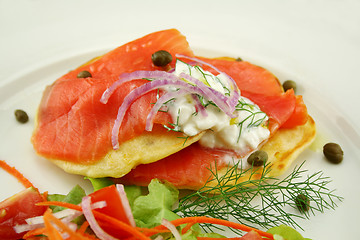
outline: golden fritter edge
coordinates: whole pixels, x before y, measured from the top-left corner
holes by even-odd
[[[111,177],[118,178],[123,176],[129,172],[138,165],[155,162],[177,152],[187,147],[200,139],[203,133],[197,135],[192,137],[187,137],[182,133],[169,131],[160,125],[155,125],[151,132],[144,131],[142,135],[122,143],[117,150],[110,150],[104,158],[92,164],[85,164],[53,159],[48,159],[68,173],[76,174],[94,178],[107,177]]]

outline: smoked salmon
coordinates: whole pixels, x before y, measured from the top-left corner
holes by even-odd
[[[133,81],[124,85],[114,94],[106,105],[100,103],[101,94],[114,82],[118,79],[120,74],[126,72],[132,72],[136,70],[155,70],[160,68],[154,66],[151,61],[151,56],[157,49],[163,49],[173,54],[178,53],[194,55],[184,36],[174,29],[151,34],[122,46],[106,54],[98,60],[70,72],[61,77],[45,90],[38,110],[37,125],[32,137],[32,142],[37,153],[44,157],[88,164],[100,160],[111,148],[111,130],[115,120],[118,109],[124,98],[130,91],[143,84],[146,80]],[[121,129],[120,141],[125,141],[141,134],[145,128],[145,119],[157,97],[157,91],[153,91],[136,100],[127,113]],[[168,115],[160,112],[155,120],[155,123],[166,124],[171,120]],[[84,70],[89,71],[93,77],[87,78],[77,78],[77,74]]]
[[[76,165],[90,166],[108,157],[108,152],[113,151],[111,140],[112,129],[119,109],[127,95],[133,90],[147,83],[150,79],[139,79],[123,83],[111,96],[106,104],[100,102],[103,93],[118,80],[120,75],[140,70],[151,71],[166,71],[161,67],[154,66],[151,59],[153,53],[160,50],[168,51],[173,57],[168,69],[174,68],[177,54],[193,57],[194,54],[184,36],[178,30],[171,29],[153,33],[124,45],[66,74],[45,89],[39,108],[37,118],[37,124],[32,137],[32,141],[35,151],[40,155],[48,159]],[[245,61],[237,61],[226,59],[214,59],[198,57],[203,61],[212,65],[224,72],[234,79],[243,96],[248,98],[260,107],[269,117],[268,125],[272,136],[281,128],[293,128],[306,124],[308,117],[307,110],[301,96],[296,96],[292,90],[284,92],[277,78],[267,70]],[[182,149],[178,147],[178,152],[154,163],[138,166],[120,180],[130,184],[147,184],[155,177],[170,181],[181,188],[196,188],[204,184],[211,175],[210,169],[214,168],[216,163],[217,169],[226,165],[222,159],[227,152],[222,150],[205,148],[196,143]],[[139,137],[144,133],[146,125],[146,118],[156,101],[164,94],[162,90],[153,90],[136,99],[127,110],[119,130],[118,139],[120,144]],[[158,111],[153,122],[159,126],[173,123],[171,116],[167,112]],[[88,71],[91,76],[83,78],[76,77],[83,71]],[[212,72],[214,70],[202,65],[205,70]]]

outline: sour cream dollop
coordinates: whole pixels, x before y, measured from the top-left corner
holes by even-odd
[[[195,101],[191,95],[184,95],[177,98],[167,104],[168,111],[172,117],[176,130],[184,132],[187,136],[193,136],[203,131],[207,131],[200,140],[200,144],[206,147],[213,148],[219,148],[235,150],[239,155],[244,156],[259,146],[264,141],[269,138],[270,132],[267,126],[268,117],[265,113],[261,111],[259,107],[250,100],[244,97],[240,96],[234,113],[235,117],[232,118],[219,109],[216,105],[205,99],[199,99],[205,108],[206,114],[202,114],[197,111]],[[229,94],[229,81],[226,75],[221,73],[216,76],[198,66],[192,66],[183,62],[178,59],[174,74],[179,76],[183,73],[187,74],[199,80],[224,95]]]

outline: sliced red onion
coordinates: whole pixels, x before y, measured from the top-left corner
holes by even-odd
[[[97,201],[99,202],[92,203],[91,206],[92,209],[100,209],[106,207],[107,205],[106,201]]]
[[[136,227],[136,224],[132,213],[128,199],[125,192],[124,187],[122,184],[117,184],[116,187],[120,197],[123,207],[124,210],[127,217],[129,221],[131,226]]]
[[[231,98],[229,98],[228,103],[231,108],[234,111],[239,99],[240,95],[240,91],[236,83],[233,78],[232,78],[227,74],[226,73],[221,71],[213,65],[199,59],[192,57],[187,56],[182,54],[176,54],[176,57],[183,58],[205,65],[213,69],[219,73],[224,75],[230,80],[229,83],[231,92],[230,94]]]
[[[191,82],[193,82],[205,93],[204,95],[207,99],[212,101],[226,114],[232,118],[237,116],[234,115],[235,107],[234,109],[230,108],[227,102],[228,102],[228,98],[226,96],[212,88],[206,85],[202,82],[195,78],[185,73],[181,73],[180,76],[181,77]]]
[[[24,232],[43,227],[44,225],[44,221],[43,216],[38,216],[26,219],[25,220],[26,224],[16,225],[13,229],[18,233]],[[52,214],[57,218],[62,220],[61,221],[67,224],[71,227],[70,225],[74,224],[70,222],[73,220],[77,217],[83,214],[81,213],[83,212],[70,209],[65,209],[63,210]],[[100,201],[91,205],[92,210],[93,209],[97,209],[102,208],[106,206],[106,202],[104,201]]]
[[[189,92],[183,89],[180,89],[180,90],[173,92],[169,92],[160,97],[152,108],[147,117],[146,121],[146,125],[145,130],[147,131],[151,131],[153,126],[153,122],[156,115],[156,114],[163,105],[165,103],[174,98],[182,96],[186,94],[189,94]]]
[[[234,91],[238,90],[238,88],[235,81],[227,74],[226,73],[221,71],[217,68],[211,64],[208,63],[199,59],[194,57],[190,57],[182,54],[176,54],[176,57],[183,58],[194,61],[195,62],[205,65],[213,69],[219,73],[220,74],[224,74],[230,81],[230,86],[234,87]]]
[[[40,223],[36,224],[26,224],[16,225],[13,227],[16,233],[20,233],[29,231],[43,227],[44,225],[43,223]]]
[[[96,236],[102,240],[117,240],[117,238],[115,238],[104,231],[100,226],[96,220],[94,215],[92,211],[91,204],[91,197],[89,196],[85,196],[82,200],[81,205],[83,212],[83,213],[91,228],[94,232],[96,235]]]
[[[68,217],[76,214],[78,211],[70,209],[65,209],[63,210],[52,214],[55,216],[55,217],[60,219],[61,218]],[[27,224],[35,224],[44,223],[43,216],[38,216],[34,217],[26,219],[25,220]]]
[[[191,95],[195,103],[195,106],[198,112],[199,112],[205,117],[209,116],[208,115],[208,114],[205,107],[202,104],[196,94],[193,94]]]
[[[71,222],[66,225],[71,229],[71,230],[75,232],[77,229],[77,224]],[[64,239],[68,239],[70,236],[71,235],[67,232],[65,232],[61,234],[62,238]]]
[[[65,223],[69,223],[75,219],[76,218],[82,215],[82,212],[76,212],[75,214],[71,215],[68,216],[63,218],[63,219],[60,220]]]
[[[158,235],[157,238],[156,236],[154,240],[164,240],[164,237],[162,235]]]
[[[115,150],[119,148],[118,138],[119,130],[126,112],[132,103],[134,101],[141,96],[153,90],[161,87],[168,86],[179,87],[198,94],[201,95],[205,95],[203,91],[199,88],[197,86],[193,86],[181,80],[174,81],[170,80],[155,80],[157,81],[152,81],[144,84],[133,90],[125,97],[123,102],[118,111],[118,114],[113,127],[112,131],[112,135],[111,142],[112,140],[112,145]]]
[[[162,219],[162,220],[161,224],[170,230],[173,235],[174,236],[176,240],[181,240],[181,236],[180,234],[174,225],[169,221],[165,219]]]
[[[179,87],[190,93],[195,93],[200,95],[215,103],[222,111],[231,117],[236,117],[234,113],[237,102],[233,101],[229,101],[228,97],[206,85],[199,80],[185,73],[181,73],[179,77],[171,73],[163,71],[134,71],[136,72],[122,74],[118,80],[104,92],[100,100],[102,103],[106,104],[108,100],[117,88],[123,83],[137,79],[146,78],[154,79],[153,81],[146,83],[131,91],[124,99],[122,104],[118,110],[118,114],[113,126],[111,139],[112,145],[115,150],[119,148],[118,136],[121,125],[126,112],[132,103],[135,100],[144,94],[157,88],[168,86]],[[165,101],[163,101],[173,94],[171,94],[161,99],[156,106],[147,117],[146,126],[146,130],[150,131],[152,128],[154,118],[157,112]],[[203,109],[197,100],[197,108],[205,115],[204,107]],[[183,78],[195,84],[194,86],[180,79]]]
[[[106,104],[111,96],[116,90],[116,89],[124,83],[138,79],[151,79],[162,80],[164,79],[171,80],[175,81],[180,80],[177,76],[171,73],[163,71],[148,71],[141,70],[130,73],[124,73],[120,75],[119,80],[115,82],[107,89],[105,91],[102,96],[100,100],[101,103]]]

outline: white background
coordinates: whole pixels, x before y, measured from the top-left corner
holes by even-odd
[[[177,28],[185,35],[196,53],[211,56],[224,55],[243,58],[269,69],[277,75],[280,81],[292,79],[298,82],[299,93],[303,95],[310,112],[316,120],[322,141],[336,141],[342,145],[345,153],[344,162],[339,166],[328,164],[323,160],[320,152],[306,153],[301,157],[316,161],[306,164],[310,170],[322,170],[334,179],[334,185],[345,198],[336,210],[318,215],[303,223],[305,230],[304,236],[316,239],[354,238],[360,231],[358,227],[360,211],[358,200],[360,196],[359,177],[360,122],[359,99],[360,79],[359,75],[360,55],[360,1],[352,0],[302,0],[202,1],[187,0],[175,1],[90,1],[0,0],[0,158],[15,166],[39,187],[41,191],[65,192],[76,183],[89,187],[80,177],[67,175],[49,163],[36,157],[29,142],[32,129],[33,118],[44,87],[69,70],[76,67],[84,62],[117,46],[154,31],[170,28]],[[22,189],[20,185],[4,172],[0,172],[0,180],[2,185],[1,200]],[[30,113],[31,121],[27,126],[21,126],[13,121],[12,113],[15,108],[23,108]]]

